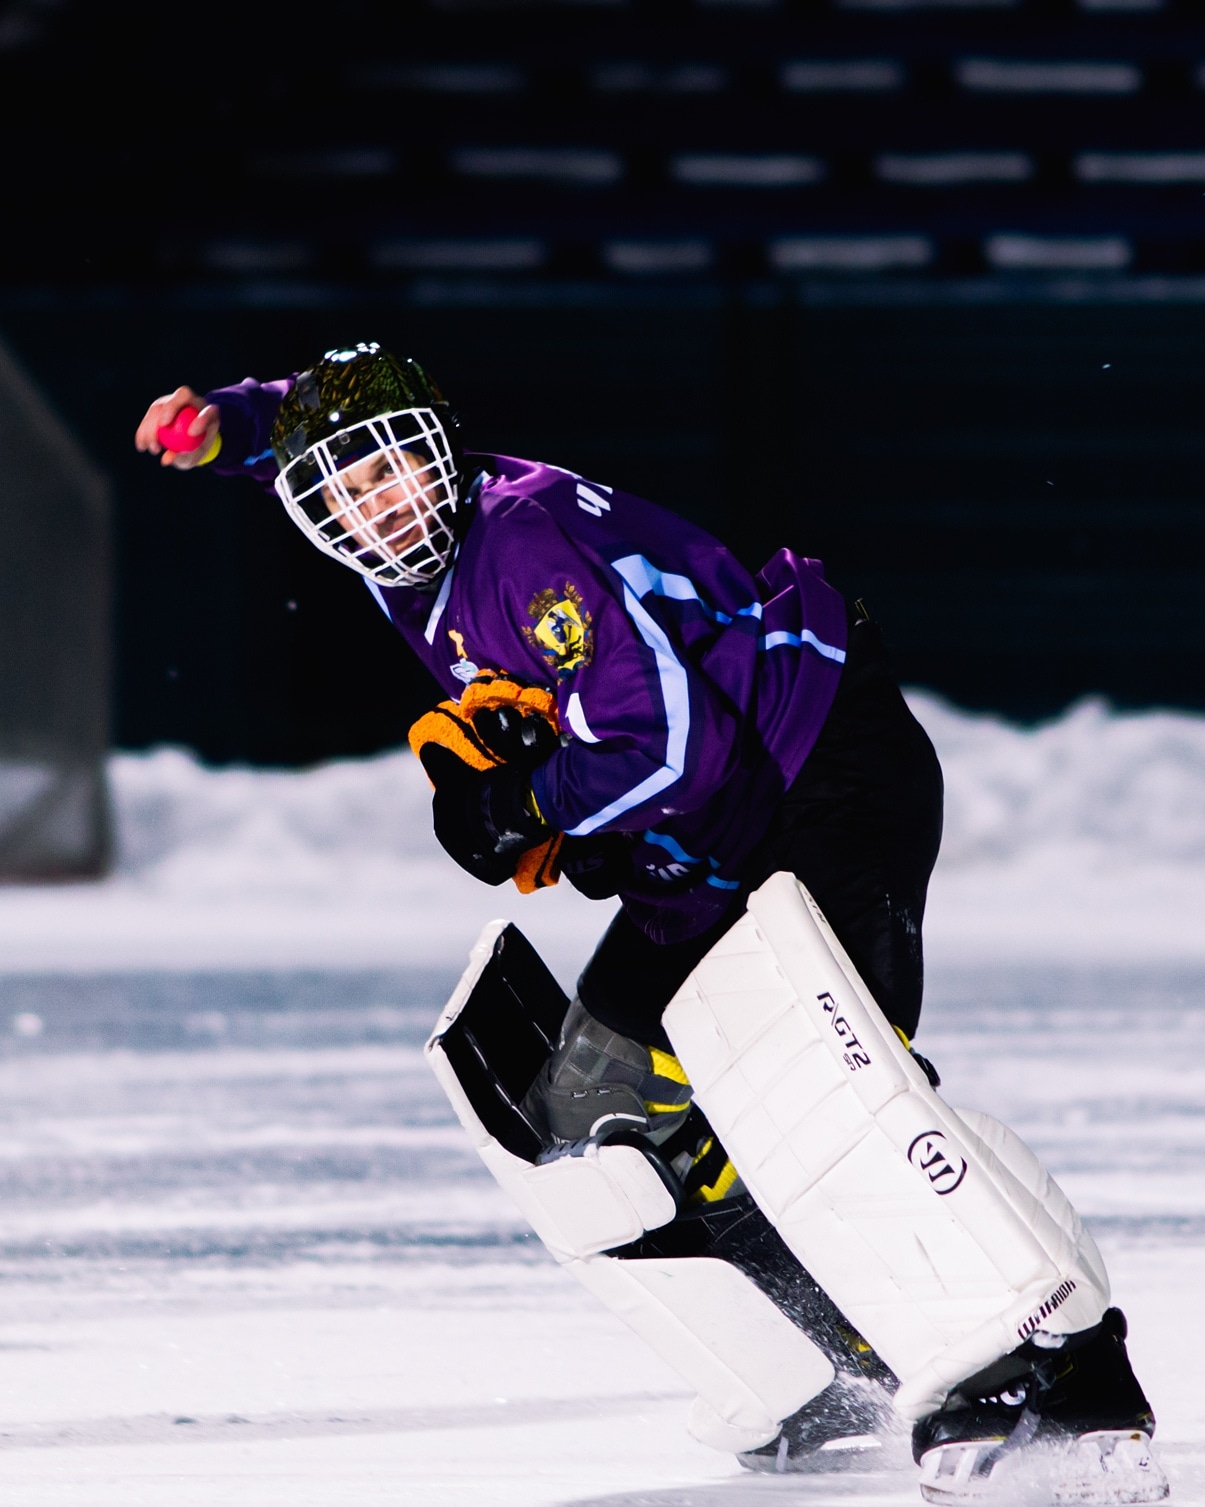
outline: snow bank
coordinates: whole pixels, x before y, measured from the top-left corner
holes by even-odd
[[[1057,720],[1033,729],[1019,729],[993,717],[968,715],[928,695],[912,694],[910,702],[941,754],[946,781],[946,826],[941,857],[931,890],[926,937],[935,961],[996,960],[1132,963],[1205,960],[1205,718],[1177,713],[1116,714],[1101,701],[1083,701]]]
[[[520,897],[512,886],[490,890],[454,868],[430,833],[430,789],[419,765],[408,752],[338,762],[304,772],[206,768],[182,750],[159,749],[146,754],[113,756],[109,770],[117,840],[115,872],[101,883],[0,890],[0,971],[57,970],[405,967],[459,972],[468,949],[485,922],[499,915],[518,921],[565,979],[573,978],[607,921],[611,908],[590,904],[565,885],[536,896]]]
[[[116,869],[119,882],[180,901],[272,898],[316,905],[338,905],[351,892],[364,899],[409,896],[415,888],[415,868],[440,854],[430,835],[430,786],[409,752],[335,763],[299,773],[240,768],[208,770],[187,752],[161,748],[145,755],[115,755],[109,769],[117,839]]]
[[[942,859],[947,867],[963,868],[1013,861],[1025,853],[1062,846],[1093,852],[1101,863],[1123,865],[1138,863],[1205,864],[1205,718],[1168,712],[1119,715],[1097,700],[1082,701],[1058,720],[1031,730],[1017,729],[993,717],[969,715],[925,694],[914,693],[909,701],[940,751],[946,780],[946,823]]]
[[[303,772],[205,768],[186,752],[164,749],[112,758],[110,772],[118,838],[117,871],[101,884],[0,891],[0,970],[55,969],[405,966],[454,970],[485,919],[506,914],[524,927],[565,977],[571,977],[606,924],[610,908],[586,902],[566,887],[524,899],[509,886],[491,891],[456,871],[431,839],[427,781],[408,752],[337,763]],[[1084,702],[1052,723],[1030,730],[962,712],[927,694],[909,698],[941,754],[947,785],[946,836],[931,894],[927,934],[932,961],[1205,961],[1205,718],[1169,713],[1118,715],[1099,702]]]

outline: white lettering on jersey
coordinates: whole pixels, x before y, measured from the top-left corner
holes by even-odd
[[[590,485],[579,480],[576,489],[579,508],[596,518],[601,516],[604,511],[610,512],[611,504],[601,493],[611,493],[613,489],[597,483]]]

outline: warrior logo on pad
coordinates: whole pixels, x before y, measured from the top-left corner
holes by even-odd
[[[954,1153],[947,1153],[945,1133],[935,1129],[923,1133],[914,1138],[908,1150],[908,1160],[918,1170],[925,1174],[938,1196],[945,1196],[955,1191],[962,1184],[968,1169],[966,1159]]]

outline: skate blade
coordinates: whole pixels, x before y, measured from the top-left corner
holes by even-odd
[[[883,1440],[871,1434],[834,1438],[814,1449],[791,1459],[784,1450],[774,1454],[742,1454],[737,1457],[743,1467],[753,1472],[807,1475],[880,1470],[884,1464],[885,1449]]]
[[[1011,1506],[1054,1504],[1095,1504],[1099,1507],[1125,1507],[1162,1501],[1170,1494],[1168,1480],[1152,1453],[1149,1436],[1138,1430],[1092,1432],[1065,1443],[1043,1443],[1012,1453],[1001,1453],[999,1441],[947,1445],[927,1452],[921,1459],[920,1496],[929,1503],[1007,1502]]]

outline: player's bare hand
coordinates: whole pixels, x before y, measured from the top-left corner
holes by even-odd
[[[220,428],[220,411],[215,405],[206,405],[203,397],[187,386],[181,386],[170,394],[158,398],[150,404],[136,431],[135,442],[137,450],[160,456],[161,465],[183,470],[193,468],[205,457],[209,455]],[[199,410],[188,429],[189,434],[202,440],[192,451],[182,452],[165,449],[158,439],[158,428],[170,426],[186,406]]]

